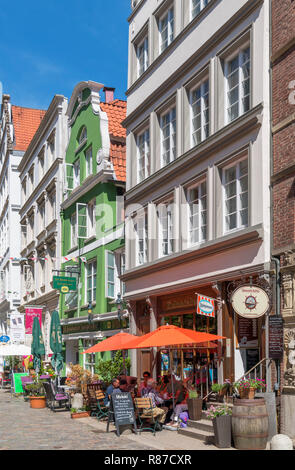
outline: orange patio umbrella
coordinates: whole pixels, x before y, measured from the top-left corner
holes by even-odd
[[[136,349],[152,347],[157,347],[190,344],[198,344],[223,339],[226,337],[211,334],[178,327],[173,325],[166,325],[160,327],[155,330],[140,337],[136,337],[128,343],[125,344],[124,349]]]
[[[225,337],[182,328],[172,325],[166,325],[160,327],[153,331],[143,336],[135,338],[124,346],[127,349],[135,349],[166,346],[170,351],[170,347],[174,345],[192,344],[200,344],[225,338]],[[173,377],[172,380],[172,391],[173,409],[175,405]],[[172,375],[172,368],[171,373]]]
[[[121,332],[117,334],[112,336],[100,342],[88,349],[84,351],[83,350],[83,354],[110,351],[115,350],[128,349],[130,349],[125,347],[126,344],[135,339],[139,337],[136,336],[131,334]]]

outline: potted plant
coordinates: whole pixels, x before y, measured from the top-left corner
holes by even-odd
[[[74,419],[88,417],[90,416],[90,411],[86,409],[86,406],[83,406],[83,407],[79,409],[73,408],[72,407],[70,411],[71,413],[71,418]]]
[[[199,398],[196,390],[189,390],[189,396],[187,399],[188,412],[190,420],[197,421],[202,419],[202,406],[203,402],[202,398]]]
[[[234,386],[238,391],[241,399],[254,399],[255,397],[255,392],[258,390],[264,389],[265,387],[265,382],[263,379],[255,378],[257,379],[251,378],[247,378],[249,379],[243,379],[235,383]]]
[[[45,391],[43,386],[42,381],[36,382],[38,381],[34,381],[34,383],[26,385],[26,391],[27,391],[30,403],[30,407],[33,408],[38,409],[47,407],[46,406],[46,402]]]
[[[212,419],[214,432],[215,441],[215,445],[219,448],[230,448],[232,440],[231,425],[232,412],[231,408],[227,405],[220,405],[215,408],[212,404],[208,411],[205,412],[208,418]]]
[[[216,397],[218,401],[222,401],[223,403],[225,391],[224,390],[224,386],[223,384],[219,384],[215,383],[217,384],[212,384],[211,388],[212,392],[216,394],[217,395]]]

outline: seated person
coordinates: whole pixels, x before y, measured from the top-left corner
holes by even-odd
[[[105,406],[109,406],[110,404],[110,396],[113,392],[115,390],[116,392],[119,387],[120,383],[118,379],[116,378],[112,380],[111,384],[107,387],[105,396],[104,400],[104,404]]]
[[[184,387],[184,399],[176,404],[170,419],[172,420],[166,424],[173,426],[177,426],[178,424],[179,416],[183,411],[187,411],[188,410],[187,399],[189,396],[189,392]]]
[[[158,420],[159,424],[164,424],[167,412],[167,408],[163,407],[160,408],[159,405],[162,405],[164,401],[160,396],[156,389],[156,382],[152,379],[148,379],[147,383],[147,387],[143,389],[143,393],[142,398],[151,398],[151,405],[153,409],[152,410],[146,409],[143,410],[143,416],[146,417],[152,416],[160,418]]]
[[[114,392],[119,393],[124,393],[128,392],[128,385],[127,380],[123,379],[121,379],[119,383],[119,388],[115,390],[114,391]]]
[[[143,378],[144,378],[143,382],[141,382],[141,383],[138,390],[138,396],[140,396],[142,397],[145,389],[147,389],[147,382],[151,377],[151,375],[149,371],[145,371],[143,374]]]
[[[157,388],[157,390],[162,397],[165,398],[165,397],[168,393],[167,391],[167,387],[170,381],[168,376],[166,375],[165,375],[161,377],[160,383]]]

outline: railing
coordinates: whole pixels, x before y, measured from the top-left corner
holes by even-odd
[[[236,383],[242,381],[240,380],[252,378],[253,379],[257,379],[257,372],[259,372],[258,378],[265,379],[266,383],[266,390],[268,391],[270,385],[268,377],[268,370],[271,364],[272,360],[267,358],[264,358],[259,362],[252,368],[240,377],[236,382]]]
[[[268,378],[268,368],[270,367],[272,360],[270,359],[264,358],[260,361],[253,367],[245,373],[237,380],[236,379],[235,383],[239,382],[244,379],[251,378],[252,378],[256,379],[257,377],[266,379],[266,391],[269,391],[269,388],[270,384]],[[207,393],[205,397],[203,397],[203,391],[201,388],[201,399],[202,397],[204,401],[206,399],[213,393],[212,391],[208,392],[208,373],[206,382],[207,388]],[[259,371],[259,375],[257,375],[258,373]]]

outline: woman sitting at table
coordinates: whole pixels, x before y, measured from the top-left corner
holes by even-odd
[[[146,417],[150,416],[159,417],[158,421],[160,424],[164,424],[167,412],[167,408],[163,407],[160,407],[164,402],[163,398],[159,394],[156,389],[156,383],[154,379],[148,379],[147,383],[147,387],[144,389],[142,397],[151,399],[152,410],[148,409],[143,410],[143,415]]]
[[[179,416],[183,411],[187,411],[188,410],[187,399],[189,395],[189,391],[184,388],[183,394],[183,399],[181,402],[179,401],[180,393],[178,396],[178,401],[175,407],[171,416],[171,421],[167,423],[169,426],[173,426],[177,427],[178,425]]]

